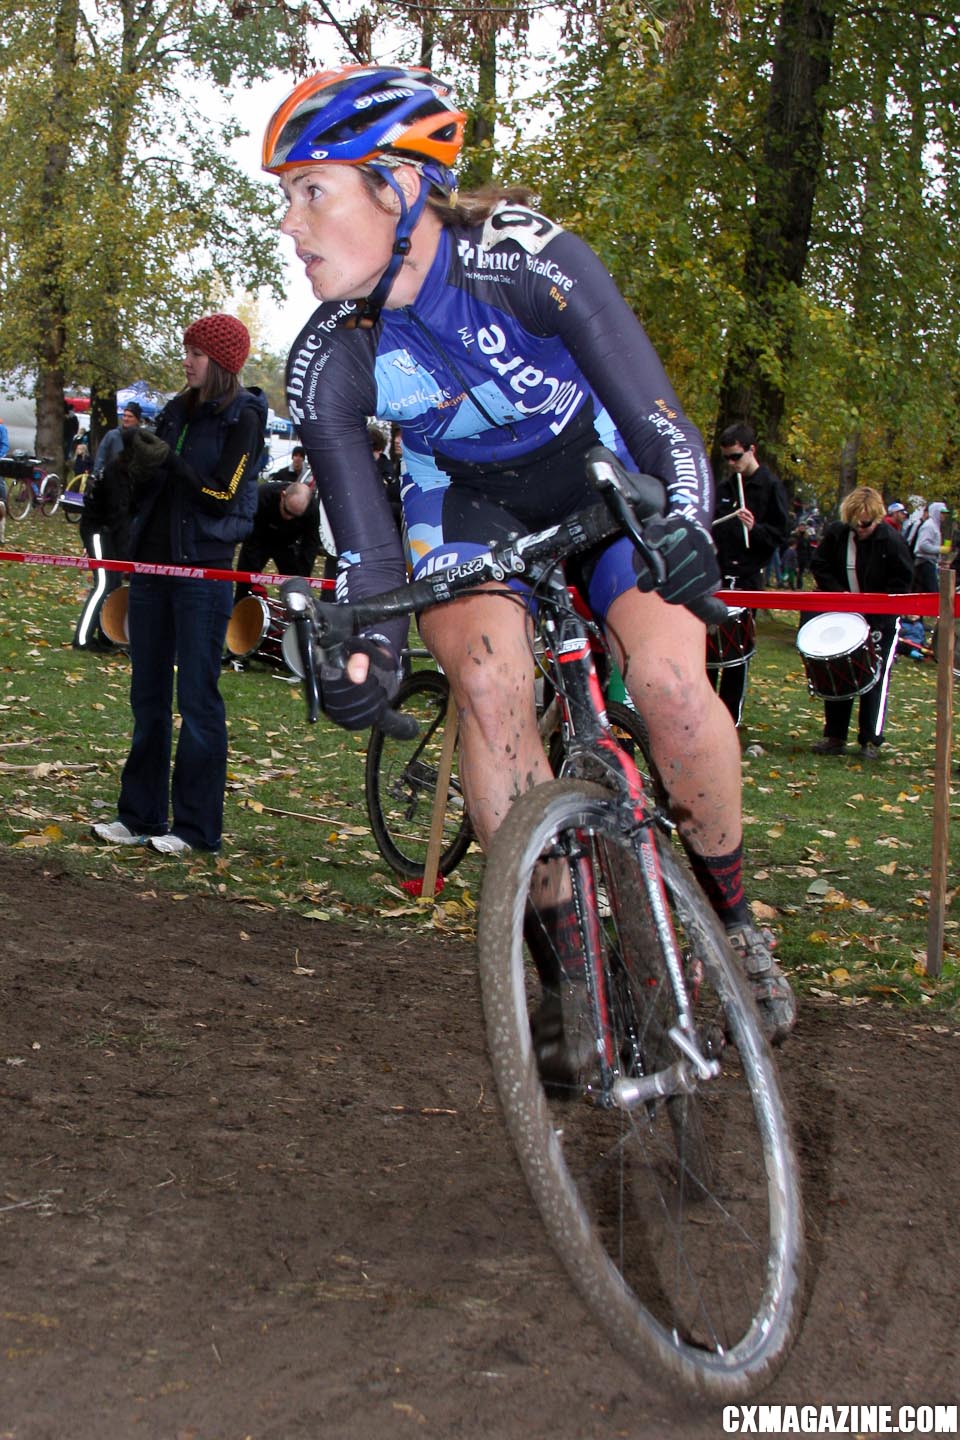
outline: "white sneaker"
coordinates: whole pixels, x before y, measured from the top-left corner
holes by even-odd
[[[187,854],[192,848],[189,843],[172,833],[151,837],[148,842],[151,848],[161,854],[176,855]]]
[[[146,843],[147,837],[133,832],[122,822],[118,820],[113,822],[102,822],[92,825],[91,830],[94,836],[105,843],[117,845],[136,845]]]

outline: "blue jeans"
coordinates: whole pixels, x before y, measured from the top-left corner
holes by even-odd
[[[226,710],[218,687],[226,630],[232,610],[231,582],[136,575],[131,576],[128,617],[132,670],[130,702],[135,724],[131,748],[122,773],[118,817],[137,834],[158,835],[171,831],[194,847],[215,851],[220,848],[227,761]],[[182,721],[171,778],[174,667],[177,675],[177,705]],[[172,822],[169,826],[169,807],[172,800]]]

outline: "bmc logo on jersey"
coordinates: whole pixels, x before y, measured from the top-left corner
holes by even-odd
[[[458,252],[465,270],[486,274],[490,272],[515,273],[521,269],[521,257],[516,251],[508,252],[485,251],[462,238],[458,244]]]

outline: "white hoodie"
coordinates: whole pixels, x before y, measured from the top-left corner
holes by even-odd
[[[929,506],[928,517],[919,528],[914,551],[917,560],[926,560],[939,561],[942,541],[941,530],[941,517],[948,507],[943,502],[934,502]]]

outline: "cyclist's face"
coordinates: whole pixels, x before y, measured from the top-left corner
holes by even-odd
[[[373,200],[357,168],[346,165],[310,165],[284,172],[280,182],[288,205],[280,226],[281,232],[292,237],[315,296],[322,301],[363,298],[371,293],[389,262],[395,234],[397,207],[393,192],[385,189],[382,205]]]
[[[184,365],[185,376],[188,387],[195,389],[201,389],[206,379],[209,366],[209,358],[205,353],[190,346],[185,346]]]

